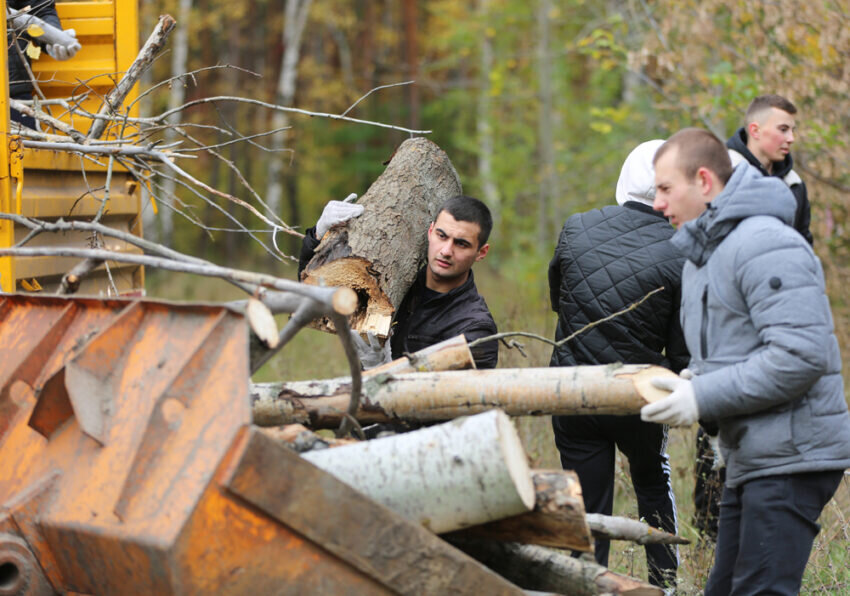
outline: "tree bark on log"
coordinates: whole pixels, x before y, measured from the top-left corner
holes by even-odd
[[[459,335],[411,354],[410,357],[403,357],[381,366],[363,372],[363,381],[381,374],[399,374],[409,372],[474,369],[474,360],[464,335]],[[278,421],[292,417],[287,407],[290,403],[279,400],[278,396],[286,388],[284,383],[262,383],[252,385],[253,411],[253,423],[262,426],[274,426],[288,423]],[[349,393],[351,386],[351,377],[343,377],[335,379],[314,382],[321,384],[330,393],[340,392]],[[258,339],[255,343],[252,336],[252,359],[254,343],[260,344]]]
[[[580,596],[610,594],[634,596],[663,596],[663,590],[649,584],[627,576],[613,572],[595,563],[568,556],[539,546],[497,542],[480,539],[451,537],[448,541],[492,570],[524,589]]]
[[[372,375],[364,381],[362,401],[355,416],[363,425],[397,420],[422,422],[445,420],[499,408],[511,416],[599,414],[626,415],[639,413],[642,406],[667,396],[668,392],[652,387],[650,379],[657,376],[673,377],[674,373],[662,367],[647,365],[599,365],[590,366],[481,370]],[[255,424],[267,426],[300,423],[315,428],[332,428],[338,425],[349,404],[348,387],[338,379],[291,382],[252,388]]]
[[[350,322],[352,328],[362,332],[371,331],[383,338],[387,337],[392,316],[412,284],[419,269],[424,263],[427,252],[427,230],[443,201],[462,193],[459,177],[448,157],[435,143],[423,138],[413,138],[403,142],[392,157],[387,167],[358,202],[365,207],[362,215],[329,230],[321,240],[313,258],[302,273],[302,281],[308,284],[349,287],[359,293],[360,305]],[[319,328],[331,330],[326,320]]]
[[[587,522],[594,538],[610,540],[622,540],[634,542],[641,545],[650,544],[674,544],[681,545],[690,544],[690,540],[664,531],[639,521],[619,516],[608,516],[600,514],[586,514]]]
[[[593,543],[590,529],[587,522],[580,484],[576,473],[570,470],[532,470],[532,478],[535,489],[535,503],[533,511],[455,532],[449,536],[468,537],[506,542],[513,542],[589,552],[593,550]]]
[[[355,445],[304,453],[302,457],[370,498],[423,525],[435,533],[446,532],[514,515],[533,509],[535,495],[525,452],[518,434],[510,419],[501,411],[495,410],[483,414],[387,438],[361,442]]]

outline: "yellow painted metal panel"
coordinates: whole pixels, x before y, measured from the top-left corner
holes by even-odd
[[[0,46],[0,61],[4,66],[0,71],[0,140],[0,193],[0,210],[10,213],[12,205],[12,191],[9,172],[9,149],[6,141],[10,127],[8,99],[9,95],[7,60],[7,44],[3,42]],[[0,261],[0,288],[6,292],[13,292],[15,287],[14,262],[10,257],[2,257]],[[0,246],[11,246],[14,238],[14,227],[11,221],[0,220]],[[6,0],[0,0],[0,11],[4,16],[6,13]]]

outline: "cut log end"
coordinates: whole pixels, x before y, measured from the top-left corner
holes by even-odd
[[[303,282],[311,285],[340,286],[340,291],[349,290],[344,294],[339,294],[340,306],[337,305],[337,294],[334,295],[334,309],[342,315],[351,315],[350,325],[353,330],[363,333],[370,331],[382,339],[388,337],[393,311],[392,304],[381,289],[379,280],[369,261],[358,257],[350,257],[333,261],[303,274]],[[334,333],[334,327],[328,319],[322,319],[316,325],[318,329]]]
[[[631,372],[614,375],[619,376],[623,374],[630,376],[633,383],[638,394],[649,404],[669,396],[670,392],[654,387],[651,382],[652,378],[657,377],[661,377],[678,378],[678,375],[666,368],[659,366],[648,366],[637,372]]]
[[[525,451],[521,447],[522,443],[517,430],[510,418],[499,411],[499,416],[497,417],[498,435],[504,438],[499,442],[510,476],[513,480],[520,498],[529,511],[535,507],[536,493],[531,471]]]

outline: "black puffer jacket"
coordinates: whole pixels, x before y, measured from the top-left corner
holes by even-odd
[[[681,291],[681,273],[684,260],[669,241],[675,230],[661,214],[638,202],[628,201],[622,206],[610,206],[571,216],[564,224],[549,270],[550,299],[553,310],[558,313],[556,339],[560,340],[587,325],[625,308],[659,287],[665,287],[636,308],[588,330],[553,351],[550,366],[565,366],[622,362],[657,364],[678,372],[687,365],[689,357],[683,338],[678,314]]]
[[[10,97],[19,97],[24,96],[32,91],[32,85],[29,75],[19,53],[15,49],[13,44],[16,34],[12,31],[7,31],[7,43],[10,91]],[[49,24],[61,29],[61,25],[56,10],[54,0],[7,0],[7,6],[17,10],[22,10],[28,6],[32,6],[30,13],[40,18]],[[30,39],[30,37],[21,31],[18,35],[18,46],[23,54]]]
[[[747,136],[746,129],[742,127],[728,139],[726,146],[741,155],[751,165],[759,170],[763,176],[775,176],[786,182],[793,194],[797,203],[793,226],[807,241],[810,245],[813,244],[813,237],[810,230],[810,203],[808,199],[806,185],[793,169],[793,159],[790,153],[780,162],[772,162],[772,173],[768,173],[760,162],[747,147]]]
[[[472,271],[464,284],[446,293],[439,293],[428,290],[425,284],[426,268],[422,268],[394,317],[391,344],[393,358],[399,358],[405,354],[414,352],[464,333],[468,342],[497,333],[497,327],[483,297],[477,292]],[[473,349],[472,353],[477,369],[495,368],[498,361],[498,342],[491,341]],[[315,227],[306,231],[299,259],[299,276],[312,257],[319,241],[315,236]]]

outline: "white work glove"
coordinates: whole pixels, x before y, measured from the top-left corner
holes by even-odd
[[[383,347],[373,332],[367,332],[368,343],[362,339],[358,332],[352,330],[350,331],[353,344],[364,370],[367,370],[392,361],[391,352],[391,343],[388,337]]]
[[[74,29],[68,29],[63,32],[76,40],[69,45],[59,44],[49,44],[45,46],[45,51],[53,58],[57,60],[66,60],[74,57],[81,48],[81,44],[76,39],[76,33]]]
[[[719,435],[712,436],[708,434],[708,438],[713,454],[712,470],[718,470],[725,467],[725,461],[719,446]]]
[[[351,193],[345,200],[341,201],[332,200],[327,203],[316,225],[316,235],[317,239],[321,240],[325,233],[333,226],[344,222],[361,215],[364,209],[362,205],[352,203],[357,197],[356,193]]]
[[[651,379],[652,385],[660,389],[667,390],[672,392],[668,397],[642,407],[641,412],[641,419],[648,422],[652,422],[674,426],[689,426],[699,419],[699,412],[691,380],[680,377],[676,378],[662,377],[655,377]]]

